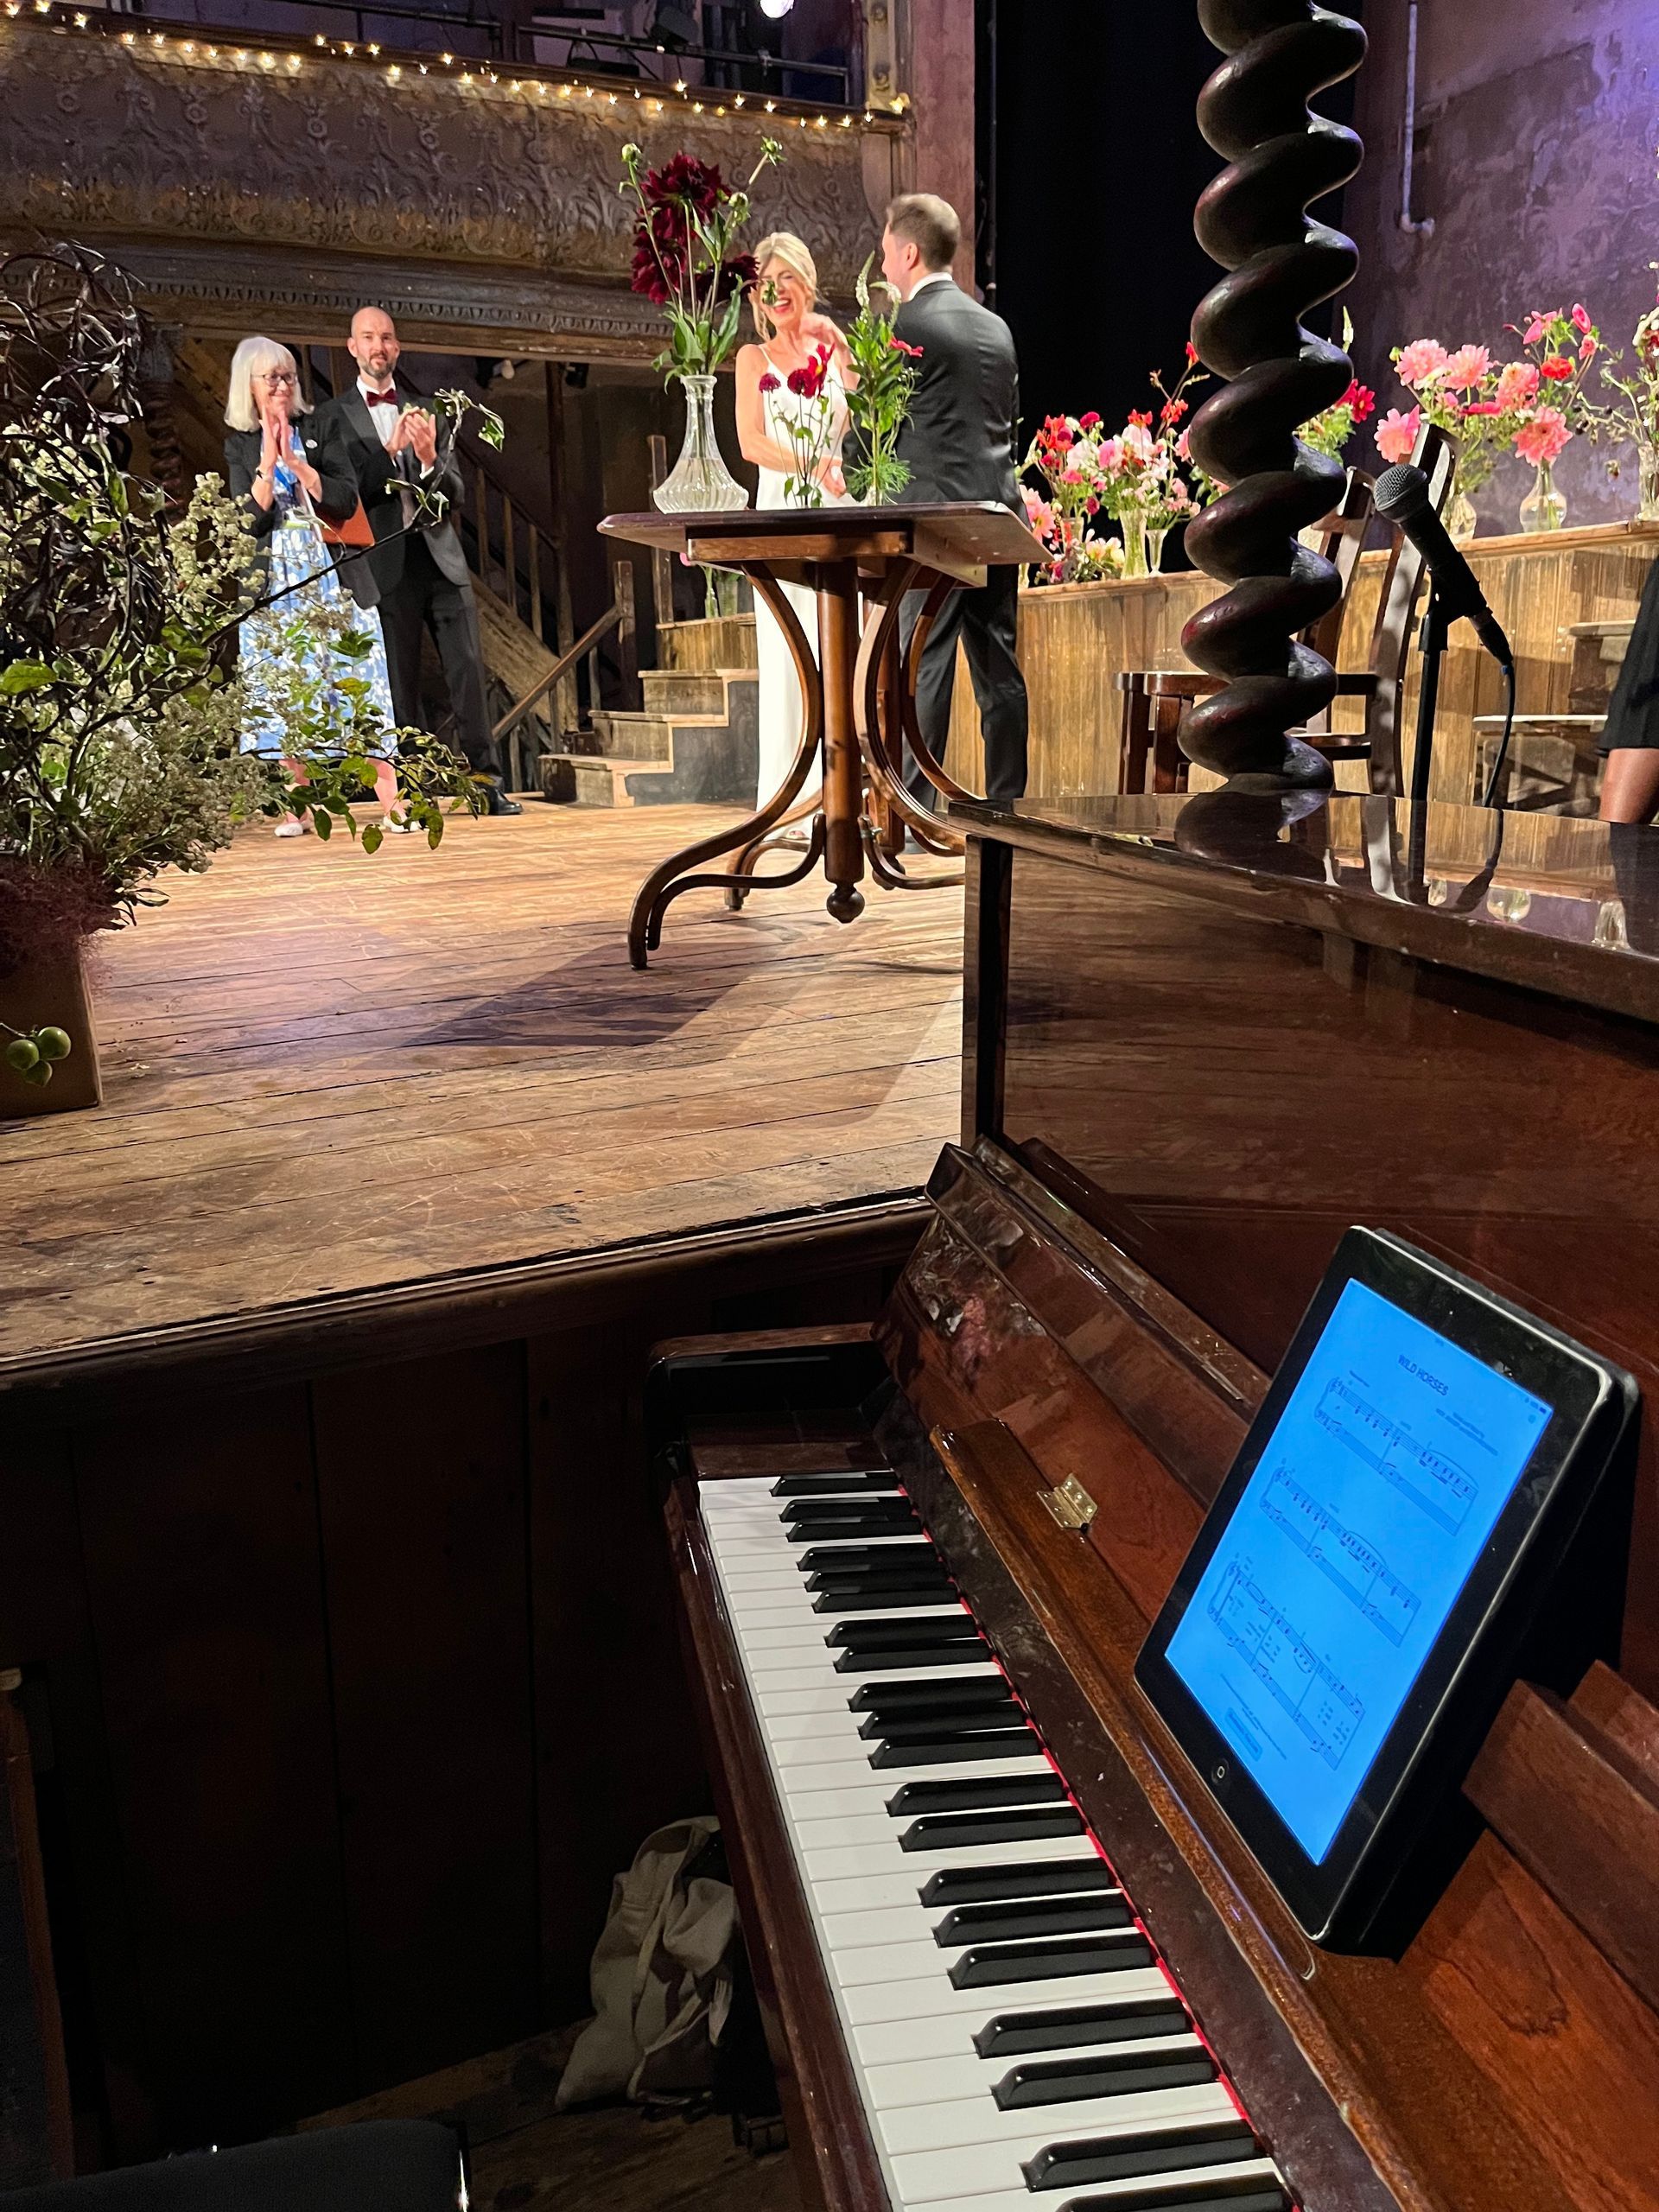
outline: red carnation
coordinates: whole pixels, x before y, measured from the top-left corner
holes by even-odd
[[[1539,365],[1541,377],[1552,381],[1563,381],[1570,379],[1574,375],[1574,364],[1569,359],[1561,356],[1553,356],[1543,360]]]
[[[1080,417],[1080,428],[1085,431],[1090,431],[1102,426],[1103,418],[1098,412],[1091,411]]]

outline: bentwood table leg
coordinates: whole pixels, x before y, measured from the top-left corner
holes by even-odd
[[[762,842],[790,811],[817,755],[827,722],[824,692],[817,664],[792,604],[764,563],[747,569],[756,592],[778,620],[794,660],[804,706],[803,724],[795,764],[783,786],[751,817],[674,855],[652,872],[637,893],[630,918],[628,944],[632,966],[642,970],[659,943],[664,913],[671,901],[688,890],[702,887],[743,891],[777,888],[800,881],[813,871],[825,849],[823,821],[815,819],[806,856],[800,866],[784,874],[758,877],[725,872],[716,874],[692,873],[721,855]]]
[[[865,873],[863,836],[863,769],[855,714],[855,687],[860,643],[860,589],[856,563],[838,562],[824,564],[818,573],[819,620],[823,677],[824,768],[823,808],[825,837],[825,872],[833,886],[826,906],[833,918],[849,924],[862,912],[866,902],[858,887]]]

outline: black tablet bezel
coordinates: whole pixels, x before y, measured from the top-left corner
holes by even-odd
[[[1547,1523],[1564,1539],[1580,1519],[1638,1395],[1629,1376],[1486,1289],[1386,1232],[1355,1228],[1345,1235],[1136,1662],[1135,1678],[1220,1807],[1312,1940],[1328,1941],[1363,1924],[1395,1872],[1372,1857],[1385,1829],[1406,1829],[1436,1790],[1456,1787],[1470,1750],[1455,1722],[1481,1703],[1484,1658],[1499,1664],[1523,1604],[1541,1532]],[[1166,1650],[1343,1291],[1351,1281],[1364,1285],[1553,1407],[1551,1418],[1322,1862],[1310,1858],[1169,1662]]]

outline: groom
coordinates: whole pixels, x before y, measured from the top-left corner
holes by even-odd
[[[398,727],[422,727],[420,671],[423,634],[429,632],[438,649],[461,749],[483,784],[491,814],[518,815],[523,809],[506,796],[500,747],[493,735],[486,700],[478,613],[461,538],[454,522],[463,486],[453,453],[440,454],[435,421],[416,394],[396,380],[400,348],[393,320],[378,308],[365,307],[353,315],[346,347],[359,372],[354,384],[319,410],[318,420],[339,434],[375,542],[372,550],[343,569],[348,586],[359,606],[378,605],[393,707]],[[441,519],[427,519],[413,495],[415,487],[440,494],[449,504]]]
[[[883,272],[903,302],[894,322],[895,336],[922,351],[911,413],[896,448],[912,473],[903,498],[908,502],[997,501],[1021,513],[1015,455],[1018,425],[1018,365],[1008,326],[957,286],[950,271],[961,243],[961,223],[948,202],[918,193],[893,200],[887,211],[883,243]],[[990,569],[983,588],[957,590],[946,602],[923,650],[916,696],[921,734],[938,760],[945,755],[959,638],[964,646],[982,719],[988,798],[997,806],[1010,807],[1026,791],[1029,712],[1026,684],[1016,658],[1018,568]],[[924,804],[937,805],[935,790],[918,768],[908,786]],[[906,639],[920,613],[921,594],[906,604]]]

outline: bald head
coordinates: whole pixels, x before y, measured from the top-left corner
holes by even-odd
[[[395,326],[390,315],[377,307],[364,307],[356,311],[353,318],[346,348],[364,375],[375,383],[384,385],[394,372],[400,353]]]

